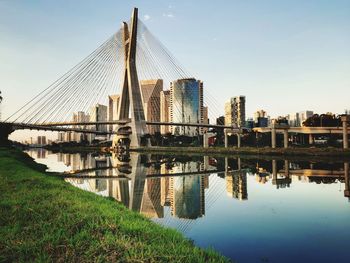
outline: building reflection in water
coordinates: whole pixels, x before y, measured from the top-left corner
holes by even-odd
[[[257,190],[268,185],[272,185],[279,191],[286,191],[294,182],[317,184],[331,184],[338,183],[345,186],[341,192],[346,199],[350,201],[350,186],[349,163],[331,162],[333,163],[302,161],[297,162],[285,160],[261,160],[234,158],[186,157],[172,157],[152,155],[142,155],[134,153],[129,156],[121,156],[101,154],[73,154],[57,153],[55,157],[49,151],[36,149],[28,152],[30,156],[37,159],[46,158],[54,159],[68,167],[65,180],[77,187],[107,197],[112,197],[130,209],[139,212],[157,222],[166,226],[175,228],[184,233],[188,232],[199,221],[205,216],[224,191],[231,202],[248,200],[248,183],[259,182]]]
[[[240,172],[230,172],[225,176],[226,184],[226,189],[227,195],[236,199],[241,200],[247,200],[248,198],[247,183],[247,174],[244,170]]]
[[[114,155],[110,156],[86,154],[64,154],[60,153],[56,155],[58,161],[63,162],[72,169],[71,173],[77,170],[80,174],[69,177],[65,180],[78,187],[105,196],[110,196],[131,209],[153,219],[169,217],[168,212],[173,219],[184,220],[177,228],[188,228],[195,219],[205,216],[205,210],[216,201],[211,197],[218,194],[217,181],[223,180],[219,177],[224,176],[226,192],[229,197],[239,200],[248,200],[248,175],[254,176],[259,183],[263,184],[270,183],[278,189],[288,188],[294,180],[311,183],[333,183],[338,182],[345,183],[344,196],[350,199],[349,163],[330,168],[324,167],[317,163],[279,161],[275,160],[267,161],[251,161],[228,158],[213,161],[207,157],[195,160],[174,160],[170,158],[156,159],[159,157],[131,154],[129,158],[124,159]],[[211,187],[209,187],[209,176],[213,173],[218,175],[211,176]],[[213,199],[206,205],[206,196]],[[216,167],[224,167],[224,171],[218,171]],[[85,178],[79,178],[82,174]]]
[[[215,166],[205,165],[199,161],[164,163],[158,167],[152,166],[146,168],[141,162],[141,155],[137,154],[132,154],[127,162],[120,162],[117,157],[113,156],[108,157],[104,156],[65,154],[58,154],[58,160],[62,161],[74,171],[81,171],[85,178],[80,180],[79,175],[65,179],[76,186],[104,196],[109,196],[115,199],[131,209],[140,212],[148,217],[155,218],[164,218],[164,207],[169,207],[173,216],[186,219],[195,219],[205,215],[205,189],[209,189],[209,174],[205,173],[208,169],[215,170]],[[158,178],[146,178],[155,174],[158,175]],[[89,180],[88,176],[94,177]],[[114,178],[108,179],[109,176]]]
[[[34,148],[36,149],[32,149],[32,150],[27,152],[30,157],[37,159],[46,159],[47,157],[47,150],[43,148]]]
[[[344,196],[348,198],[349,202],[350,200],[350,180],[349,176],[350,178],[349,171],[349,164],[350,163],[346,162],[344,164],[344,181],[345,183]]]
[[[277,167],[277,162],[276,160],[272,160],[272,184],[275,185],[276,185],[277,189],[282,188],[290,187],[291,181],[291,179],[289,175],[289,164],[288,160],[285,160],[284,163],[284,170],[280,172],[278,172]]]

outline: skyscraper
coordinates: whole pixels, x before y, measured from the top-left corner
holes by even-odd
[[[155,122],[159,122],[160,120],[160,93],[163,89],[163,80],[161,79],[157,79],[153,80],[142,80],[140,81],[141,87],[142,98],[145,116],[146,121]],[[156,132],[160,132],[160,127],[158,126],[153,125],[148,127],[148,130],[150,134],[154,134]]]
[[[245,114],[245,104],[246,100],[245,96],[236,96],[238,97],[233,97],[228,101],[225,104],[225,125],[229,125],[235,127],[245,127],[245,119],[246,121]]]
[[[313,116],[313,111],[303,111],[299,112],[291,114],[288,115],[287,118],[289,125],[293,127],[298,127],[303,126],[303,122],[307,120],[308,118]]]
[[[307,111],[309,110],[305,111],[298,112],[299,119],[299,123],[301,123],[297,126],[303,126],[303,122],[307,120],[308,118],[313,116],[314,112],[313,114],[313,111]]]
[[[209,124],[208,110],[208,106],[204,106],[203,108],[202,115],[202,121],[200,121],[204,124]],[[202,127],[201,130],[202,135],[203,133],[208,131],[208,128],[206,128]]]
[[[203,82],[199,80],[192,78],[188,79],[179,79],[172,82],[170,88],[170,122],[179,123],[203,123]],[[172,126],[170,128],[171,133],[175,135],[179,135],[194,136],[198,135],[199,131],[198,127]]]
[[[164,91],[161,91],[160,94],[160,121],[163,122],[170,122],[170,91],[168,90]],[[169,126],[161,126],[160,129],[161,134],[166,134],[170,132],[170,130]]]
[[[112,95],[108,96],[109,100],[108,111],[108,121],[114,121],[118,119],[118,111],[120,99],[120,95]],[[109,125],[109,131],[112,132],[113,130],[113,126],[115,125]]]
[[[73,114],[73,120],[71,121],[80,123],[83,122],[89,122],[90,120],[90,116],[84,112],[82,111],[78,111],[78,112]],[[87,135],[83,133],[72,132],[71,137],[71,141],[79,142],[87,140]],[[88,126],[84,125],[80,125],[75,127],[78,129],[87,129]]]
[[[99,104],[95,104],[97,105],[91,108],[90,117],[90,121],[92,122],[107,121],[107,106]],[[107,125],[103,124],[99,124],[92,126],[92,130],[93,129],[98,131],[107,132]],[[90,133],[89,138],[90,143],[95,139],[95,135]]]
[[[58,142],[64,142],[65,138],[64,139],[65,135],[65,132],[58,132]]]
[[[37,144],[42,146],[47,144],[46,140],[46,136],[38,136],[37,139]]]

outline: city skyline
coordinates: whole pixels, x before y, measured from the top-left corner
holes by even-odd
[[[3,218],[2,222],[6,233],[0,257],[7,261],[49,260],[66,261],[88,261],[241,262],[347,262],[350,237],[345,230],[350,228],[350,107],[349,98],[350,76],[350,0],[223,0],[219,1],[171,0],[131,0],[127,1],[65,0],[0,0],[0,169]]]
[[[213,26],[208,27],[210,34],[200,33],[195,27],[199,25],[193,21],[193,16],[189,16],[187,8],[196,8],[207,14],[213,6],[206,2],[197,7],[192,3],[175,2],[170,1],[154,4],[147,5],[142,1],[133,1],[129,4],[118,5],[106,2],[113,12],[103,9],[107,16],[102,22],[96,18],[102,15],[99,11],[92,12],[94,5],[90,2],[74,17],[71,12],[64,12],[63,4],[49,3],[38,3],[34,6],[14,1],[2,1],[1,6],[1,27],[3,31],[0,52],[4,62],[0,69],[3,95],[5,99],[3,107],[3,117],[13,112],[37,93],[49,85],[78,61],[92,51],[94,47],[118,28],[116,23],[128,14],[132,6],[138,6],[141,12],[140,16],[184,66],[198,79],[203,79],[213,98],[216,90],[220,90],[222,95],[216,98],[222,105],[228,97],[244,94],[251,101],[247,105],[247,116],[251,116],[257,108],[264,108],[272,115],[276,115],[308,109],[318,112],[331,111],[335,113],[341,113],[349,107],[342,93],[349,87],[349,63],[350,53],[346,47],[350,42],[348,33],[350,19],[344,15],[350,8],[350,4],[343,1],[334,1],[330,4],[323,1],[308,1],[308,3],[276,3],[268,0],[265,5],[259,4],[255,1],[245,4],[239,1],[226,2],[227,8],[217,7],[210,15],[200,19],[200,23],[208,24],[218,19],[216,11],[225,14],[224,21],[229,22],[236,21],[226,36],[223,29],[217,29],[213,35]],[[189,47],[184,41],[173,41],[178,34],[175,29],[184,33],[189,42],[193,42],[198,34],[202,42]],[[208,63],[214,61],[210,58],[224,52],[227,57],[221,56],[221,63],[213,69]],[[337,103],[331,104],[326,94],[329,89],[338,89],[338,93],[334,95]],[[245,57],[245,61],[240,60],[238,52],[246,55],[248,43],[254,56]],[[293,105],[280,105],[286,91]],[[43,18],[48,23],[39,33],[35,27]],[[26,65],[32,61],[35,55],[40,57],[29,71]],[[100,29],[92,34],[87,27],[93,24]],[[82,2],[70,3],[72,11],[81,6]],[[287,57],[282,56],[282,51],[290,54],[289,59],[282,64],[277,64]],[[15,91],[23,91],[23,98],[15,98]],[[63,36],[68,34],[72,41],[62,43]],[[44,14],[48,8],[55,14],[51,18]],[[218,43],[224,48],[220,52],[212,49]],[[267,98],[260,102],[262,89]],[[318,91],[317,100],[312,100],[314,91]],[[170,26],[175,27],[170,34],[165,28]],[[72,23],[73,27],[70,31],[64,24]],[[228,65],[227,58],[238,62]],[[282,11],[277,15],[269,16],[274,11]],[[283,12],[291,21],[282,18]],[[300,18],[295,25],[291,24],[296,18]],[[15,10],[21,15],[11,16]],[[255,15],[255,19],[248,23],[248,20]],[[226,8],[233,13],[229,17]],[[258,68],[263,61],[266,66]],[[241,30],[237,29],[237,24],[241,24]],[[76,47],[83,43],[80,51]],[[258,33],[261,29],[267,33]],[[226,37],[228,41],[223,41],[222,37]],[[242,14],[236,15],[240,9]],[[317,41],[324,44],[316,45]],[[87,21],[90,14],[91,20]],[[279,79],[284,76],[283,81]],[[265,12],[269,17],[264,16]]]

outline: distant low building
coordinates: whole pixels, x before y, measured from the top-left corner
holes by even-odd
[[[247,119],[246,124],[246,128],[251,129],[255,127],[255,123],[253,119],[252,118],[248,118],[250,119]]]
[[[254,114],[254,127],[268,127],[270,123],[270,118],[265,110],[261,109],[262,110],[257,110]]]
[[[276,123],[280,125],[289,125],[288,118],[284,116],[280,116],[276,119]]]
[[[267,114],[266,111],[265,111],[261,109],[261,110],[256,111],[254,114],[254,119],[255,123],[257,123],[259,118],[267,118]]]
[[[269,125],[269,119],[266,117],[258,117],[257,122],[255,124],[256,127],[268,127]]]

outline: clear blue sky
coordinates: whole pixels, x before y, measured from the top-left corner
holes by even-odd
[[[223,104],[230,96],[247,95],[247,115],[251,116],[256,109],[264,108],[271,117],[309,109],[320,113],[329,111],[339,114],[350,107],[350,0],[220,0],[215,1],[203,0],[199,1],[181,0],[177,1],[159,0],[146,1],[48,0],[0,0],[0,88],[5,98],[3,109],[3,117],[14,111],[76,64],[120,28],[120,21],[129,19],[133,6],[139,7],[139,15],[153,33],[195,77],[204,81],[205,89],[220,102],[223,113]]]

